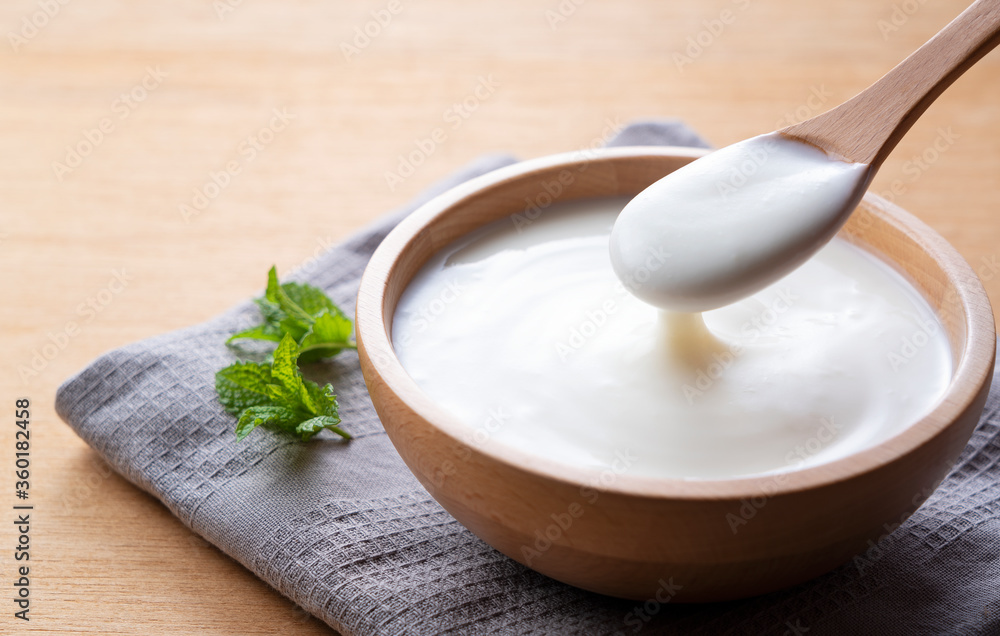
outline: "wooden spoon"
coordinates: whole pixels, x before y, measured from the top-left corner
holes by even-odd
[[[1000,0],[978,0],[927,42],[874,84],[840,106],[806,121],[781,129],[780,133],[812,144],[845,161],[867,164],[877,170],[902,137],[937,97],[968,69],[1000,43]]]
[[[611,265],[628,290],[648,303],[671,311],[696,312],[717,308],[751,295],[780,279],[807,260],[833,237],[854,210],[881,164],[914,122],[950,84],[1000,42],[1000,0],[979,0],[875,84],[835,109],[804,122],[720,149],[666,176],[636,196],[621,212],[610,237]]]

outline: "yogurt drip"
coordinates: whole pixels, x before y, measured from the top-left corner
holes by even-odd
[[[611,234],[610,251],[613,269],[634,295],[657,307],[676,311],[695,312],[717,308],[755,293],[794,270],[832,238],[856,206],[867,187],[870,171],[868,165],[838,161],[817,148],[778,133],[769,133],[720,149],[683,167],[661,179],[636,196],[623,210]]]
[[[616,276],[607,257],[610,230],[626,199],[555,205],[521,232],[502,220],[434,256],[407,287],[395,311],[392,338],[399,360],[421,389],[465,425],[464,443],[476,448],[508,444],[542,459],[595,470],[595,475],[627,474],[659,478],[720,479],[785,471],[830,462],[881,442],[907,427],[933,408],[947,388],[952,373],[950,349],[941,324],[918,292],[894,270],[862,250],[837,238],[788,277],[736,303],[702,314],[667,314],[637,299]]]

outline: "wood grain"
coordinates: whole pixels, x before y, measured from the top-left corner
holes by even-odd
[[[0,307],[0,398],[9,406],[18,395],[33,398],[36,435],[34,493],[39,524],[34,534],[36,617],[27,629],[0,613],[0,633],[130,634],[324,633],[316,621],[300,622],[294,606],[216,550],[198,543],[163,507],[116,475],[103,476],[92,452],[55,416],[50,402],[59,383],[106,349],[207,319],[263,288],[263,275],[273,262],[286,272],[481,153],[503,151],[530,158],[585,147],[620,124],[640,117],[680,117],[716,145],[726,144],[812,117],[864,89],[966,8],[965,0],[922,3],[908,14],[893,0],[818,4],[781,0],[678,2],[583,2],[567,17],[558,13],[559,2],[402,0],[404,8],[359,55],[346,59],[341,49],[385,1],[245,0],[221,16],[209,0],[72,0],[18,50],[0,46],[0,263],[5,301]],[[927,111],[884,164],[873,186],[920,217],[956,246],[982,278],[995,308],[1000,306],[1000,270],[997,177],[1000,172],[1000,58],[994,53],[975,65]],[[237,146],[267,124],[272,108],[286,108],[297,117],[198,215],[185,223],[178,208],[232,159],[242,159]],[[115,128],[78,168],[58,182],[51,166],[105,117],[114,117]],[[384,175],[438,127],[448,135],[410,176],[390,190]],[[112,108],[114,100],[141,82],[149,65],[169,74],[123,121]],[[80,322],[80,332],[34,376],[22,378],[19,372],[70,321]],[[444,114],[491,74],[500,86],[454,129]],[[129,273],[130,284],[88,321],[76,309],[107,286],[114,268]],[[13,432],[9,415],[0,421],[0,505],[10,503]],[[8,0],[0,5],[1,33],[18,32],[39,10],[36,0]],[[10,560],[0,552],[0,582],[8,585]],[[13,527],[2,523],[0,545],[12,546]]]
[[[783,134],[803,140],[849,162],[868,164],[877,170],[906,133],[933,102],[960,76],[1000,43],[1000,0],[978,0],[916,51],[872,85],[847,102],[821,115],[783,129]]]

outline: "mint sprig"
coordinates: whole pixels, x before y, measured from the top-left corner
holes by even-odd
[[[236,429],[237,441],[241,441],[258,426],[264,425],[298,435],[304,442],[323,429],[328,429],[348,440],[352,436],[340,428],[337,398],[330,383],[321,388],[314,382],[304,379],[297,365],[299,347],[291,336],[285,334],[275,351],[273,363],[239,362],[216,372],[216,389],[221,403],[227,411],[238,417]]]
[[[264,323],[233,335],[227,340],[227,344],[239,339],[252,339],[279,342],[285,334],[290,335],[301,348],[300,362],[307,363],[333,356],[345,349],[356,349],[356,343],[349,339],[353,329],[353,323],[336,304],[321,290],[308,284],[292,283],[278,284],[276,268],[272,267],[269,272],[265,296],[255,300],[261,312]]]
[[[236,429],[237,441],[241,441],[257,427],[262,426],[295,434],[305,441],[326,428],[348,440],[352,437],[339,426],[338,402],[332,386],[328,384],[323,387],[303,378],[297,364],[310,362],[335,355],[346,349],[356,349],[356,343],[350,340],[354,324],[321,289],[305,284],[293,283],[278,284],[276,268],[269,270],[266,294],[255,301],[260,309],[264,323],[229,337],[227,344],[239,338],[278,342],[269,362],[238,361],[216,373],[216,388],[219,399],[225,410],[238,418]]]

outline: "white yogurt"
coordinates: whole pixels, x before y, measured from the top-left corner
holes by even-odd
[[[926,302],[902,277],[874,257],[837,238],[791,275],[748,299],[705,314],[665,314],[632,296],[617,279],[608,258],[609,233],[625,198],[553,206],[521,233],[504,220],[439,253],[421,270],[403,294],[393,320],[393,343],[402,365],[424,391],[468,426],[463,441],[475,448],[504,443],[558,462],[600,470],[663,478],[720,479],[811,466],[846,456],[894,435],[929,411],[944,393],[952,373],[950,349],[943,328]]]
[[[867,186],[870,166],[834,160],[820,149],[773,132],[720,149],[673,172],[636,196],[623,210],[612,234],[610,246],[613,269],[638,297],[655,306],[675,311],[696,312],[721,307],[757,292],[795,269],[834,236],[861,198]],[[648,267],[652,258],[659,266]]]

